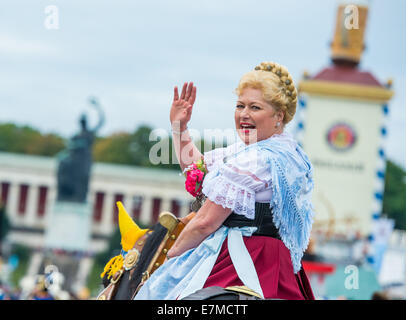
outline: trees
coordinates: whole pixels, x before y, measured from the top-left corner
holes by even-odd
[[[170,133],[163,130],[159,130],[160,134],[154,134],[153,129],[146,125],[142,125],[136,129],[133,133],[123,132],[117,133],[104,137],[99,137],[95,142],[93,154],[94,161],[99,162],[104,162],[131,165],[146,167],[153,167],[161,169],[180,170],[176,158]],[[163,160],[163,162],[157,163],[150,157],[150,150],[153,154],[158,149],[158,155],[159,160]],[[195,142],[199,149],[202,144],[202,140]],[[165,148],[157,148],[157,144],[161,145],[165,145]]]
[[[144,125],[139,127],[132,133],[125,132],[115,133],[109,136],[103,137],[99,137],[96,141],[94,146],[93,155],[94,161],[138,166],[147,167],[157,167],[150,161],[149,154],[152,146],[157,142],[149,139],[153,128]],[[176,165],[168,164],[159,165],[159,168],[164,169],[177,169]],[[171,141],[169,141],[169,145],[171,145]]]
[[[106,137],[98,137],[94,143],[93,152],[93,160],[97,162],[104,162],[122,164],[132,164],[132,155],[130,151],[131,139],[131,134],[124,132],[119,132]]]
[[[0,124],[0,151],[16,153],[30,154],[35,155],[52,156],[63,149],[65,146],[65,142],[63,138],[56,134],[51,133],[49,134],[43,134],[39,131],[29,126],[18,126],[12,123],[6,123],[4,124]]]
[[[406,230],[406,174],[405,170],[393,162],[388,159],[385,180],[385,188],[383,202],[383,213],[388,215],[388,217],[395,220],[395,229],[401,229]]]

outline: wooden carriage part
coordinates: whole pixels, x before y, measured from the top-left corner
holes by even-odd
[[[186,225],[194,216],[195,212],[190,213],[190,214],[182,219],[176,218],[172,213],[168,212],[162,212],[159,217],[159,223],[167,229],[168,231],[165,237],[155,255],[147,271],[151,274],[159,267],[165,262],[166,255],[169,250],[173,245]]]

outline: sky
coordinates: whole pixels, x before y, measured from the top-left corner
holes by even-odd
[[[106,115],[106,123],[98,134],[105,135],[121,131],[133,131],[141,124],[170,130],[169,111],[173,96],[173,87],[192,80],[197,87],[197,98],[189,127],[199,130],[234,128],[233,114],[236,98],[234,91],[241,76],[262,61],[275,61],[288,67],[297,84],[305,71],[314,74],[330,64],[330,42],[333,36],[338,0],[236,0],[232,1],[210,0],[135,1],[123,0],[2,0],[0,6],[0,121],[32,126],[46,133],[54,132],[69,138],[79,130],[78,119],[83,112],[87,113],[91,127],[97,120],[97,115],[87,102],[89,96],[97,96]],[[391,101],[388,125],[387,156],[406,169],[406,150],[404,146],[406,121],[406,61],[406,45],[404,40],[406,0],[371,0],[366,37],[367,48],[362,58],[361,69],[372,72],[382,83],[393,78],[395,95]],[[56,9],[58,20],[49,20]]]

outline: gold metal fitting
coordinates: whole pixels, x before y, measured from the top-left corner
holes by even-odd
[[[127,271],[131,269],[135,266],[137,262],[139,257],[139,253],[138,250],[134,249],[133,249],[129,251],[125,257],[123,265],[125,269]]]
[[[261,299],[263,298],[256,292],[249,288],[245,286],[230,286],[225,288],[225,290],[231,291],[238,292],[253,296],[257,297]]]
[[[176,216],[169,212],[162,212],[159,216],[159,223],[171,232],[174,230],[177,225],[179,221]]]
[[[149,277],[150,276],[148,271],[144,271],[142,274],[142,281],[144,281],[145,282]]]
[[[110,282],[114,284],[118,282],[124,272],[124,271],[125,270],[121,269],[115,273],[112,278]]]

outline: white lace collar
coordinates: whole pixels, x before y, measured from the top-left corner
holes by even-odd
[[[268,138],[257,142],[253,144],[252,145],[265,142],[271,140],[277,139],[281,142],[285,143],[294,149],[298,146],[296,141],[291,134],[285,131],[284,131],[280,134],[275,134]],[[239,137],[239,141],[234,144],[235,149],[233,150],[237,152],[246,147],[251,146],[251,145],[246,145]]]

